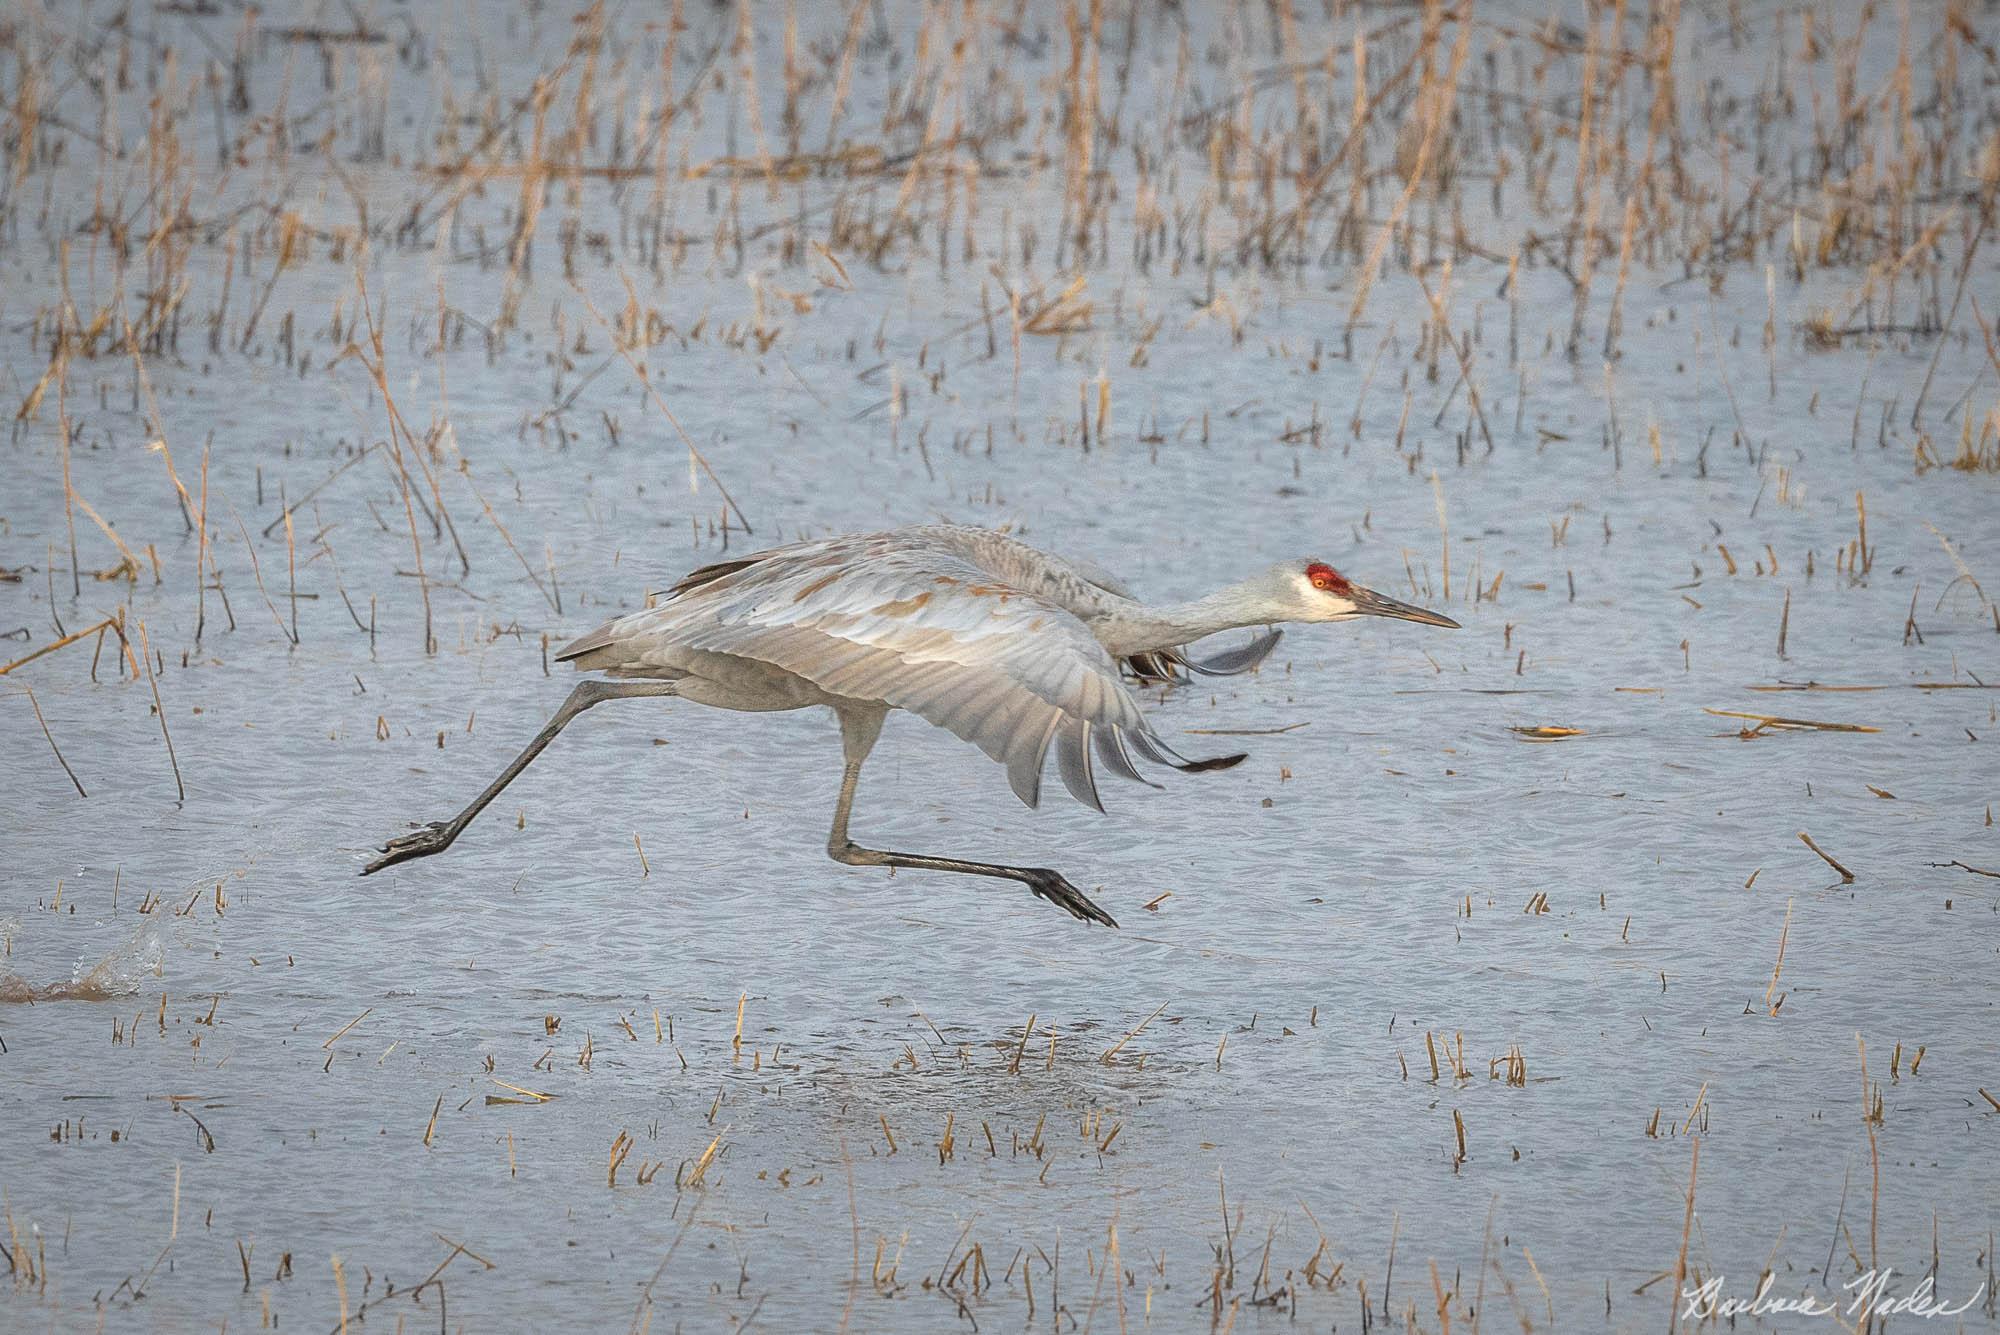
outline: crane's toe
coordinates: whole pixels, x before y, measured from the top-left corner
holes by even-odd
[[[1026,868],[1027,883],[1034,894],[1055,904],[1081,920],[1099,923],[1114,928],[1118,927],[1117,921],[1055,871],[1044,868]]]
[[[360,875],[368,875],[392,865],[443,851],[456,838],[456,833],[447,822],[430,822],[416,831],[390,840],[380,848],[381,855],[364,866]]]

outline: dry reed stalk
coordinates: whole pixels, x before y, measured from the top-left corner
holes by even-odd
[[[159,1266],[173,1249],[178,1233],[178,1218],[181,1190],[181,1165],[176,1162],[170,1215],[171,1221],[169,1238],[145,1275],[132,1290],[134,1300],[142,1297],[146,1288]],[[18,1243],[15,1251],[18,1256]]]
[[[774,200],[778,198],[778,182],[761,111],[761,99],[758,93],[755,64],[755,39],[750,6],[742,4],[739,8],[737,30],[731,53],[739,58],[739,76],[742,105],[750,126],[760,169],[765,178],[770,198]]]
[[[110,571],[97,572],[95,577],[99,579],[124,577],[130,582],[136,582],[136,577],[142,567],[137,557],[109,523],[98,512],[80,492],[72,488],[71,494],[76,505],[81,508],[119,552],[121,559],[119,566]]]
[[[636,360],[628,349],[617,342],[614,327],[598,310],[581,288],[572,287],[596,322],[611,336],[619,354],[625,361],[651,400],[674,428],[688,452],[690,488],[691,493],[697,490],[697,468],[716,486],[730,512],[734,513],[746,534],[751,534],[755,531],[742,510],[656,388],[644,364]]]
[[[1421,44],[1409,60],[1370,93],[1367,78],[1367,35],[1357,28],[1352,49],[1355,83],[1348,133],[1337,150],[1320,164],[1312,176],[1299,189],[1297,201],[1281,215],[1270,216],[1260,225],[1255,241],[1265,254],[1274,254],[1295,239],[1303,238],[1315,205],[1336,171],[1346,164],[1351,154],[1360,160],[1350,177],[1351,185],[1346,217],[1359,218],[1361,199],[1366,183],[1366,131],[1373,114],[1387,98],[1399,90],[1427,59],[1436,36]],[[1393,20],[1387,27],[1401,26],[1406,20]]]
[[[545,152],[548,111],[553,98],[555,83],[550,77],[535,79],[532,95],[533,124],[530,148],[522,172],[502,304],[495,321],[495,329],[504,333],[516,325],[522,295],[521,278],[528,265],[543,203],[549,164]]]
[[[1857,490],[1856,497],[1858,535],[1855,549],[1858,566],[1858,575],[1866,575],[1872,568],[1873,551],[1870,547],[1867,540],[1865,494]],[[1850,566],[1850,574],[1857,574],[1855,568]]]
[[[80,798],[88,798],[88,795],[56,744],[40,709],[32,688],[24,683],[22,688],[26,694],[32,709],[55,757],[76,789]]]
[[[1673,1286],[1670,1296],[1670,1314],[1669,1335],[1673,1335],[1678,1329],[1679,1315],[1682,1303],[1682,1288],[1687,1274],[1687,1259],[1693,1219],[1701,1140],[1697,1136],[1692,1142],[1690,1174],[1688,1183],[1682,1240],[1673,1273]]]
[[[1484,412],[1469,353],[1453,336],[1444,302],[1449,292],[1453,264],[1447,259],[1438,292],[1434,295],[1420,272],[1415,275],[1432,310],[1438,336],[1451,348],[1459,366],[1461,379],[1467,388],[1468,398],[1489,453],[1494,449],[1494,441]],[[1449,600],[1449,582],[1447,570],[1445,597]]]
[[[1705,1105],[1705,1099],[1708,1082],[1704,1081],[1693,1104],[1689,1115],[1682,1127],[1681,1133],[1684,1137],[1690,1133]]]
[[[1032,1013],[1026,1025],[1009,1066],[1009,1075],[1018,1075],[1021,1061],[1028,1040],[1032,1035],[1037,1017]]]
[[[59,442],[73,600],[80,597],[80,574],[74,518],[75,489],[73,484],[71,463],[72,429],[67,409],[68,355],[66,344],[59,328],[55,363],[58,392]],[[64,266],[67,270],[68,241],[63,242]]]
[[[261,565],[241,516],[235,512],[232,505],[231,512],[238,519],[239,529],[252,565],[254,583],[281,632],[295,648],[298,643],[295,630],[287,628],[284,618],[278,612],[261,578]],[[293,602],[294,616],[296,615],[296,601]]]
[[[194,638],[196,645],[200,645],[205,623],[205,591],[207,582],[205,571],[208,549],[207,505],[208,499],[208,476],[212,435],[204,444],[200,474],[200,497],[197,509],[197,558],[196,563],[197,606]],[[158,444],[166,461],[170,477],[185,498],[185,492],[173,470],[163,437]]]
[[[288,596],[290,619],[289,635],[294,648],[300,643],[297,617],[298,597],[296,585],[297,566],[293,524],[288,511],[283,517],[286,536],[288,564]],[[248,544],[247,531],[244,538]]]
[[[445,432],[458,462],[457,472],[479,502],[483,512],[551,608],[560,615],[561,611],[558,599],[543,578],[543,574],[530,563],[498,515],[486,493],[479,485],[469,461],[457,447],[455,433]]]
[[[1816,844],[1807,833],[1801,831],[1798,836],[1803,843],[1814,852],[1840,875],[1843,883],[1851,883],[1855,881],[1855,875]]]
[[[1881,728],[1873,726],[1811,720],[1759,714],[1751,712],[1721,710],[1704,707],[1704,712],[1715,716],[1747,719],[1757,721],[1757,729],[1746,730],[1746,735],[1762,733],[1766,731],[1784,731],[1803,730],[1856,733],[1879,733]],[[1845,688],[1851,690],[1872,688]]]
[[[701,1185],[712,1162],[716,1155],[729,1128],[726,1124],[716,1135],[699,1157],[685,1184],[689,1189]]]
[[[104,630],[117,628],[119,619],[112,615],[82,630],[64,635],[46,645],[4,665],[0,665],[0,676],[6,675],[17,668],[94,634],[101,635]]]
[[[962,78],[966,43],[954,43],[955,53],[947,86],[940,88],[933,99],[920,142],[902,179],[888,219],[880,229],[875,245],[870,248],[872,255],[879,263],[902,230],[910,202],[922,182],[927,159],[942,143],[942,122],[946,107],[954,104],[955,99],[949,96],[950,86]],[[930,18],[928,14],[919,35],[920,46],[928,35]]]
[[[1450,573],[1451,575],[1449,530],[1441,480],[1438,471],[1433,469],[1430,477],[1441,540],[1441,549],[1443,600],[1449,602],[1451,595]]]
[[[1424,79],[1417,98],[1426,108],[1416,157],[1403,189],[1389,215],[1378,230],[1363,264],[1355,298],[1345,326],[1349,338],[1359,321],[1395,230],[1429,171],[1440,126],[1448,117],[1456,97],[1458,81],[1469,49],[1471,26],[1468,13],[1457,16],[1458,33],[1441,87],[1433,85],[1427,60],[1441,33],[1443,18],[1442,0],[1426,0],[1425,31],[1419,58],[1426,62]]]
[[[1163,1001],[1138,1024],[1116,1043],[1102,1054],[1100,1060],[1105,1065],[1113,1065],[1113,1058],[1156,1017],[1163,1011],[1167,1003]]]
[[[1764,996],[1764,1001],[1768,1014],[1775,1016],[1779,1006],[1771,1004],[1771,997],[1781,976],[1782,966],[1793,908],[1793,898],[1788,898],[1786,913],[1782,929],[1773,971]]]
[[[155,709],[168,752],[176,783],[178,801],[185,802],[186,796],[185,789],[171,737],[153,666],[153,657],[149,645],[145,623],[142,618],[138,623],[140,638],[140,658],[144,666],[147,679],[152,691]]]
[[[1594,107],[1600,97],[1597,85],[1600,54],[1598,18],[1600,6],[1593,5],[1590,9],[1582,84],[1582,100],[1578,137],[1575,200],[1566,246],[1575,245],[1575,216],[1582,215],[1581,274],[1574,283],[1571,327],[1566,344],[1567,355],[1573,362],[1577,357],[1595,273],[1600,260],[1596,234],[1602,207],[1601,150],[1593,138]],[[1614,0],[1610,49],[1622,52],[1622,34],[1625,17],[1625,0]],[[1617,83],[1622,80],[1624,65],[1622,61],[1613,63]],[[1601,96],[1608,101],[1613,93],[1608,88]]]
[[[365,268],[358,253],[355,276],[359,304],[366,321],[369,344],[374,356],[373,362],[351,342],[349,348],[363,363],[383,400],[390,419],[388,439],[389,455],[397,477],[412,546],[416,575],[424,610],[424,650],[427,657],[435,654],[438,646],[433,627],[433,612],[430,594],[430,579],[425,569],[421,539],[417,529],[412,498],[412,483],[398,434],[401,421],[388,388],[382,330],[378,325],[367,294]],[[403,437],[414,451],[415,443],[403,426]]]
[[[630,1153],[636,1142],[631,1136],[621,1129],[614,1139],[610,1150],[607,1177],[607,1186],[612,1189],[616,1189],[616,1173]]]
[[[1872,1096],[1866,1070],[1865,1041],[1857,1030],[1856,1035],[1863,1089],[1863,1121],[1868,1135],[1871,1157],[1871,1192],[1869,1234],[1870,1249],[1868,1266],[1872,1269],[1878,1268],[1878,1236],[1880,1173],[1879,1147],[1876,1128],[1881,1119],[1879,1093]],[[1864,1332],[1872,1325],[1875,1314],[1871,1308],[1868,1321],[1863,1323]]]
[[[330,1049],[334,1043],[357,1025],[372,1012],[372,1006],[366,1009],[324,1041],[322,1045],[322,1049]]]

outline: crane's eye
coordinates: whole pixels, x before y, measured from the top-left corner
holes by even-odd
[[[1307,567],[1306,574],[1313,587],[1319,590],[1343,596],[1350,592],[1352,586],[1338,571],[1323,563],[1313,563]]]

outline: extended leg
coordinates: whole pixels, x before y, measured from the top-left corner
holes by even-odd
[[[1054,870],[870,849],[853,844],[848,833],[850,814],[862,765],[879,736],[886,710],[856,711],[837,710],[841,725],[846,766],[828,845],[829,856],[845,864],[933,870],[1011,879],[1027,885],[1035,895],[1047,899],[1080,919],[1117,927],[1117,922]]]
[[[433,822],[412,833],[391,840],[381,848],[381,856],[366,864],[361,874],[367,875],[395,864],[445,851],[467,826],[512,780],[518,776],[574,717],[595,705],[613,699],[677,694],[676,682],[666,681],[608,682],[588,679],[578,684],[550,720],[507,768],[459,814],[447,822]]]

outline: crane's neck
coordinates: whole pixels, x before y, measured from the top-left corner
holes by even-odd
[[[1187,602],[1151,607],[1121,598],[1092,623],[1097,638],[1114,657],[1180,646],[1225,630],[1266,624],[1287,619],[1285,610],[1276,606],[1270,594],[1268,578],[1260,576]]]

